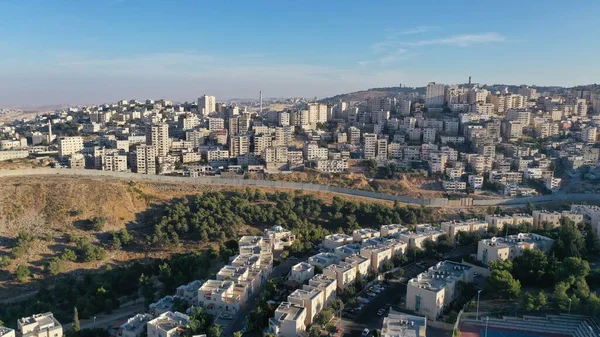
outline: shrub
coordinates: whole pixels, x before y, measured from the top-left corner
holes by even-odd
[[[65,249],[61,255],[61,257],[60,258],[65,261],[69,261],[74,262],[77,260],[77,255],[73,250],[69,249]]]
[[[92,230],[101,231],[104,227],[106,223],[106,218],[102,217],[94,217],[90,220],[91,222],[91,228]]]
[[[45,270],[51,275],[56,275],[64,271],[64,261],[59,258],[55,257],[48,261],[45,267]]]
[[[15,277],[21,282],[26,282],[31,274],[29,267],[28,267],[24,265],[19,265],[16,269],[15,273]]]

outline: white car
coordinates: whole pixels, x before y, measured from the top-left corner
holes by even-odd
[[[361,337],[367,337],[369,335],[370,331],[368,328],[365,328],[362,333]]]

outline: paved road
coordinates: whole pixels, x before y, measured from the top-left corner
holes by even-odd
[[[117,309],[110,314],[106,315],[97,315],[95,319],[93,318],[84,320],[80,320],[80,325],[82,329],[102,328],[105,329],[113,325],[116,321],[123,320],[127,319],[139,313],[145,313],[145,308],[142,302],[138,303],[133,303],[129,305],[123,306]],[[63,324],[66,330],[72,330],[72,322],[67,324]]]

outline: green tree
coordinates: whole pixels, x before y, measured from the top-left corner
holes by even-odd
[[[584,278],[588,276],[590,271],[590,267],[588,262],[578,257],[568,257],[559,263],[557,272],[556,276],[558,282],[563,281],[572,280],[579,278]],[[568,282],[572,284],[572,281]]]
[[[81,329],[80,324],[78,311],[77,307],[74,307],[73,312],[73,324],[72,328],[77,334]]]
[[[321,330],[318,326],[314,325],[312,325],[308,332],[308,337],[320,337],[321,335]]]
[[[10,257],[6,255],[0,257],[0,268],[5,268],[11,265],[12,261]]]
[[[490,270],[494,271],[495,270],[504,270],[512,273],[513,265],[512,261],[508,260],[496,260],[490,262],[489,265]]]
[[[568,219],[565,219],[559,230],[558,236],[553,245],[552,249],[557,258],[562,259],[569,257],[580,257],[585,250],[585,240],[582,235],[573,222]]]
[[[15,275],[18,281],[23,282],[27,281],[29,277],[31,274],[29,267],[28,267],[24,265],[20,265],[16,267]]]
[[[486,279],[485,284],[485,290],[491,297],[498,298],[502,298],[511,299],[518,298],[521,289],[521,285],[519,281],[514,279],[512,275],[508,271],[504,270],[495,270],[491,272],[491,276]]]
[[[156,292],[156,287],[153,280],[142,273],[140,277],[139,278],[139,288],[140,294],[144,297],[146,305],[147,306],[154,301]]]
[[[521,256],[516,257],[513,261],[513,265],[512,272],[516,279],[517,279],[524,285],[535,285],[544,281],[545,273],[548,266],[548,262],[546,254],[542,251],[537,249],[526,249]]]
[[[53,276],[58,274],[64,271],[64,261],[56,257],[52,257],[46,264],[45,269],[49,274]]]
[[[99,231],[103,230],[104,227],[106,223],[106,218],[102,217],[92,217],[94,218],[90,219],[91,227],[92,230]]]
[[[77,260],[77,255],[73,250],[69,249],[65,249],[61,255],[61,259],[65,261],[69,261],[74,262]]]
[[[543,291],[540,291],[537,296],[536,299],[536,305],[540,310],[544,310],[547,307],[548,303],[547,297]]]
[[[569,302],[569,298],[567,294],[567,292],[570,287],[569,283],[564,282],[560,282],[555,285],[555,288],[553,294],[553,300],[556,306],[559,310],[563,311],[568,309]]]
[[[221,337],[222,335],[222,329],[220,325],[218,324],[213,324],[210,328],[208,334],[211,337]]]
[[[322,326],[328,323],[333,318],[333,314],[332,310],[328,309],[323,309],[325,310],[322,310],[316,315],[315,320],[316,323]]]
[[[590,229],[587,232],[585,239],[585,246],[588,253],[596,253],[600,252],[600,239],[594,230]]]
[[[537,311],[540,309],[537,305],[536,297],[534,296],[530,293],[529,292],[525,292],[522,297],[521,300],[521,305],[524,310],[530,312]]]
[[[233,337],[242,337],[243,335],[241,331],[237,331],[233,333]]]

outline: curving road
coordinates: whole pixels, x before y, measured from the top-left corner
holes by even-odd
[[[400,195],[395,195],[323,185],[277,181],[222,178],[220,177],[202,177],[194,178],[178,176],[148,175],[133,173],[78,169],[66,169],[40,168],[38,169],[4,170],[0,170],[0,177],[53,176],[51,175],[70,176],[103,177],[142,181],[150,181],[168,183],[181,183],[195,185],[213,185],[246,186],[277,188],[332,193],[390,201],[396,201],[407,204],[435,207],[468,208],[472,206],[491,206],[500,205],[514,207],[523,206],[530,202],[534,204],[553,202],[600,202],[600,194],[560,194],[542,196],[487,200],[473,200],[472,205],[450,205],[447,199],[443,198],[429,199],[416,198]]]

